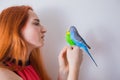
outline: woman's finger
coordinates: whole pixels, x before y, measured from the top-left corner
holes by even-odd
[[[58,57],[59,61],[59,66],[61,66],[65,67],[67,63],[66,52],[67,54],[67,46],[65,46],[61,51]]]

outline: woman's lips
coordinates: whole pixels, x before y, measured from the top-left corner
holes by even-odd
[[[43,39],[43,41],[45,36],[44,35],[40,37],[42,38],[40,39]]]

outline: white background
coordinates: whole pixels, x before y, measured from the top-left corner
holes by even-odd
[[[43,55],[45,64],[49,74],[52,78],[53,80],[57,80],[58,72],[58,60],[57,60],[60,50],[64,47],[62,46],[68,45],[65,41],[65,37],[64,39],[66,29],[67,29],[72,25],[76,25],[76,26],[78,30],[81,35],[92,48],[90,51],[95,59],[98,65],[98,67],[97,68],[85,52],[83,62],[80,69],[79,80],[120,80],[120,29],[120,0],[0,0],[0,12],[5,8],[10,6],[13,5],[28,5],[32,6],[35,11],[38,15],[41,21],[41,24],[43,24],[47,30],[47,31],[45,39],[45,45],[43,48]]]

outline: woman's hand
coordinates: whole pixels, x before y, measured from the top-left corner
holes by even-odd
[[[82,60],[82,55],[83,57],[82,51],[79,47],[75,46],[69,46],[67,49],[67,59],[69,66],[69,68],[71,68],[75,67],[76,69],[76,67],[79,68],[81,64]]]
[[[60,53],[58,57],[59,65],[59,73],[58,80],[67,80],[68,73],[69,71],[69,67],[67,59],[67,54],[66,56],[67,52],[67,46],[63,48]]]
[[[82,58],[82,51],[79,47],[75,46],[67,46],[63,48],[60,53],[58,58],[59,62],[59,80],[69,80],[69,78],[73,78],[71,79],[76,80],[78,76],[79,70],[80,64],[81,66]]]

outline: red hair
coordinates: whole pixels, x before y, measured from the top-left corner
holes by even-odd
[[[27,22],[29,16],[28,14],[28,10],[34,10],[29,6],[13,6],[3,10],[0,15],[0,63],[1,63],[5,62],[8,58],[10,58],[9,62],[14,59],[16,60],[16,63],[14,64],[18,65],[18,61],[21,60],[23,64],[24,67],[27,57],[27,49],[26,42],[23,38],[21,34],[21,31],[24,27]],[[50,78],[49,78],[42,62],[40,51],[40,50],[41,49],[38,48],[34,49],[31,53],[30,57],[30,61],[31,65],[35,68],[36,71],[43,80],[50,80]]]

